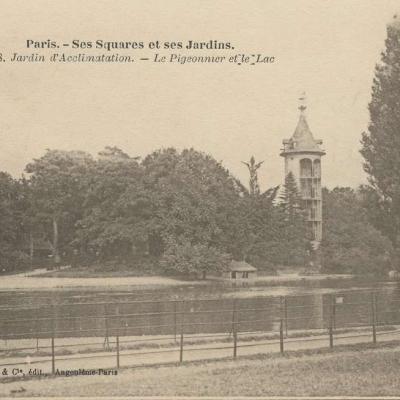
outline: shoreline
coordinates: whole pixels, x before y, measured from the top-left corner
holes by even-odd
[[[279,284],[341,280],[348,280],[358,278],[354,275],[338,274],[337,275],[329,274],[302,275],[294,273],[286,273],[278,275],[259,276],[255,278],[231,280],[227,279],[212,277],[205,280],[184,280],[179,277],[165,277],[160,275],[152,276],[134,276],[72,277],[60,277],[46,276],[48,271],[40,269],[25,273],[21,273],[13,275],[4,275],[0,277],[0,292],[15,290],[48,290],[101,289],[113,291],[113,290],[130,289],[155,289],[168,288],[182,286],[199,286],[217,284],[236,284],[240,285],[244,283],[254,287],[258,283],[265,283],[265,286]]]

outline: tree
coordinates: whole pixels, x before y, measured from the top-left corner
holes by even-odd
[[[81,219],[77,221],[77,227],[76,236],[73,245],[90,260],[96,256],[104,260],[112,258],[123,259],[129,258],[134,251],[135,246],[143,242],[143,211],[147,208],[146,204],[148,200],[144,194],[144,190],[141,183],[142,171],[137,157],[132,157],[115,147],[107,147],[102,151],[98,153],[98,159],[92,162],[84,178],[84,183],[87,188],[82,206],[83,214]]]
[[[277,247],[280,253],[281,263],[288,265],[305,265],[306,250],[309,240],[309,232],[306,220],[306,212],[303,206],[301,197],[297,185],[297,183],[291,171],[285,176],[285,183],[279,198],[280,201],[279,206],[281,215],[277,224],[279,232]]]
[[[363,192],[354,190],[350,188],[336,188],[331,191],[323,188],[323,200],[324,204],[323,213],[323,232],[322,249],[324,261],[323,265],[325,270],[332,273],[355,273],[363,275],[370,273],[382,273],[390,269],[390,262],[392,251],[392,247],[389,239],[383,236],[369,221],[368,211],[364,207]]]
[[[26,172],[30,174],[29,183],[32,193],[32,203],[38,217],[44,226],[52,243],[54,261],[57,265],[60,261],[60,249],[66,250],[74,237],[75,223],[82,217],[82,206],[85,194],[83,180],[92,161],[92,157],[87,153],[80,151],[47,150],[45,155],[26,166]]]
[[[0,171],[0,268],[1,272],[10,272],[29,266],[28,257],[22,252],[21,245],[23,233],[23,214],[20,213],[20,207],[22,199],[22,191],[19,182],[14,180],[9,174]]]
[[[274,203],[278,192],[279,186],[271,188],[263,192],[260,191],[257,173],[263,162],[256,163],[253,156],[248,163],[243,162],[247,167],[250,175],[249,186],[249,190],[238,182],[237,183],[239,197],[233,205],[234,209],[230,214],[229,226],[225,232],[227,246],[225,247],[227,252],[232,255],[234,259],[247,261],[260,269],[271,270],[269,244],[274,240],[275,232],[275,208]]]
[[[369,105],[370,121],[367,132],[362,133],[362,146],[361,153],[364,158],[364,169],[369,177],[368,201],[370,213],[374,216],[372,221],[376,223],[376,227],[389,237],[394,247],[399,251],[400,247],[400,109],[400,22],[396,20],[387,27],[387,38],[385,42],[386,50],[382,53],[381,62],[376,66],[372,89],[372,98]],[[376,212],[380,213],[377,218]]]
[[[249,191],[251,196],[256,196],[260,194],[260,189],[258,181],[258,176],[257,172],[258,170],[264,162],[265,161],[262,161],[258,163],[255,162],[255,160],[254,156],[252,156],[249,162],[241,162],[244,164],[248,167],[249,172],[250,176],[249,185]]]
[[[283,210],[287,220],[290,224],[294,224],[303,219],[304,215],[301,205],[302,200],[298,189],[297,184],[292,172],[289,172],[285,178],[285,183],[282,191],[280,195],[280,204]]]
[[[29,254],[30,264],[32,265],[35,249],[34,244],[36,235],[38,237],[43,236],[43,228],[41,222],[36,213],[34,206],[32,194],[32,189],[29,181],[23,176],[18,182],[19,190],[19,196],[18,200],[15,204],[16,210],[20,224],[20,237],[19,242],[20,248],[25,248],[27,243],[29,246]]]
[[[191,149],[184,150],[180,153],[173,149],[166,149],[153,153],[144,159],[142,164],[144,168],[144,184],[151,194],[151,203],[154,211],[149,226],[148,234],[153,248],[161,255],[164,250],[166,244],[170,238],[182,238],[192,244],[202,244],[208,247],[213,246],[224,252],[229,245],[226,234],[231,227],[236,205],[239,199],[240,187],[237,182],[222,165],[208,155]]]

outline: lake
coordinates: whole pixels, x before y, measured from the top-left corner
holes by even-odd
[[[305,279],[291,282],[212,282],[202,285],[191,285],[154,289],[112,290],[96,289],[61,289],[34,291],[4,291],[0,293],[0,335],[2,339],[12,339],[36,337],[50,337],[54,331],[56,337],[90,336],[139,335],[177,335],[183,330],[185,334],[227,333],[232,331],[234,326],[240,332],[278,331],[282,319],[285,330],[326,329],[331,324],[338,328],[370,325],[373,317],[378,324],[400,324],[400,282],[374,282],[358,279],[339,279],[309,280]]]

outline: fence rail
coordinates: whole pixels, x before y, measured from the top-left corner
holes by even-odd
[[[321,342],[333,349],[336,341],[369,337],[374,345],[381,335],[397,335],[400,331],[400,310],[398,306],[400,298],[388,298],[384,291],[358,291],[366,297],[366,301],[344,301],[347,292],[332,294],[319,304],[299,304],[296,296],[263,297],[251,298],[250,307],[246,299],[222,299],[151,301],[92,302],[88,305],[104,308],[104,312],[93,315],[59,315],[65,304],[51,305],[50,315],[31,318],[10,317],[0,318],[0,338],[5,342],[0,351],[4,363],[0,363],[0,368],[16,365],[26,365],[49,364],[54,375],[58,363],[66,361],[72,363],[77,360],[108,359],[114,360],[114,367],[118,368],[131,358],[169,354],[176,354],[175,362],[183,362],[187,353],[213,351],[212,358],[227,356],[226,352],[230,352],[230,357],[237,358],[240,349],[279,345],[279,352],[284,353],[291,343]],[[139,305],[162,304],[171,310],[161,311],[141,311]],[[77,322],[88,324],[87,328],[72,326],[67,326]],[[21,361],[21,352],[35,359]],[[217,308],[200,308],[215,301]],[[134,312],[129,311],[124,313],[123,308],[128,305],[134,308]],[[28,346],[24,342],[36,339],[36,345]],[[48,313],[49,305],[38,308],[44,313]],[[75,353],[64,353],[70,349],[83,348]],[[154,317],[166,323],[151,323]],[[88,341],[102,336],[104,341]],[[72,342],[77,339],[87,338],[84,342]],[[389,304],[397,309],[384,309]],[[130,365],[141,365],[138,361]],[[315,324],[319,317],[321,324]],[[44,339],[51,343],[43,344]],[[64,322],[68,329],[62,328]],[[254,305],[255,298],[259,304]],[[35,353],[24,353],[31,350]],[[0,309],[2,313],[8,309]]]

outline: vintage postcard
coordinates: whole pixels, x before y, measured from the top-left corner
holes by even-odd
[[[83,0],[0,0],[0,398],[61,398],[299,398],[400,397],[400,0]]]

